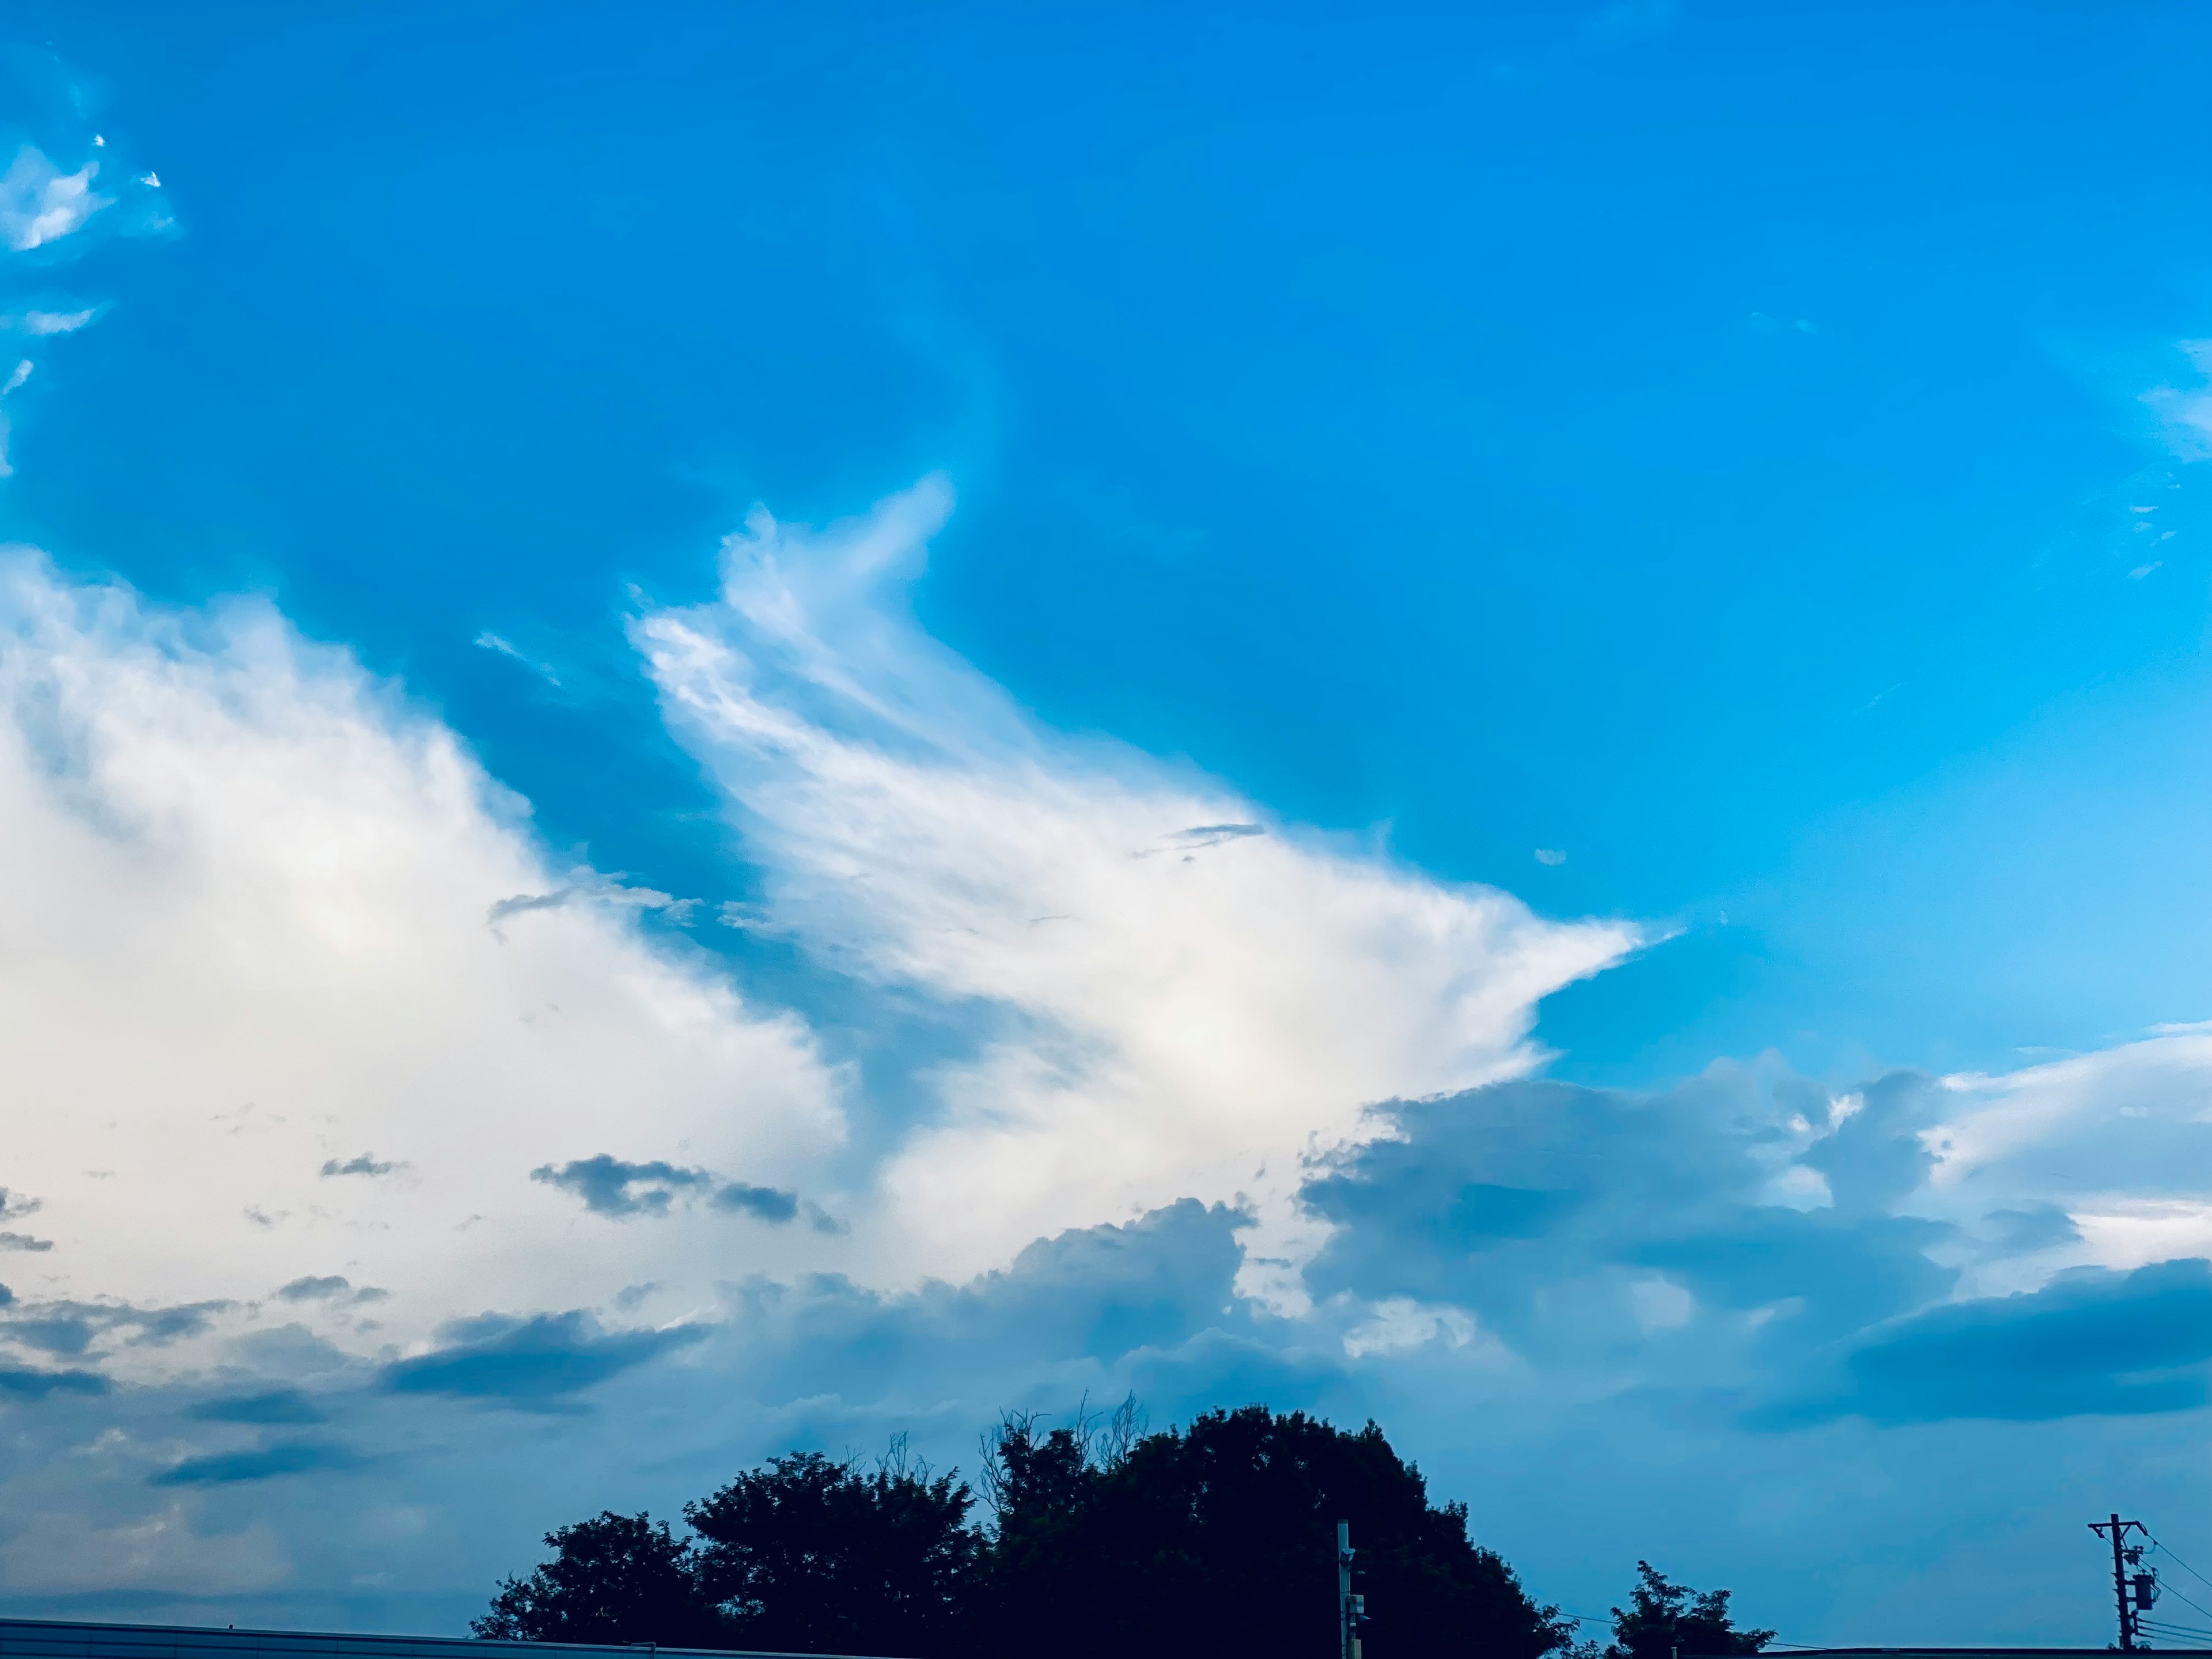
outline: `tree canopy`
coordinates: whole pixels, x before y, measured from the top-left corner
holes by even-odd
[[[1010,1413],[986,1439],[977,1496],[953,1471],[939,1475],[898,1442],[872,1465],[805,1451],[772,1459],[684,1509],[688,1538],[647,1516],[608,1513],[545,1534],[554,1558],[501,1585],[478,1636],[939,1659],[1030,1655],[1098,1659],[1162,1644],[1221,1659],[1332,1659],[1336,1649],[1334,1526],[1348,1521],[1355,1548],[1354,1585],[1368,1600],[1364,1659],[1539,1659],[1558,1651],[1600,1659],[1595,1643],[1574,1646],[1571,1620],[1532,1600],[1503,1558],[1469,1538],[1465,1504],[1431,1503],[1419,1468],[1401,1460],[1374,1423],[1349,1431],[1304,1413],[1254,1406],[1202,1414],[1185,1427],[1146,1433],[1132,1401],[1115,1414],[1048,1429],[1037,1417]],[[1773,1633],[1732,1629],[1726,1590],[1698,1595],[1639,1563],[1640,1581],[1601,1659],[1679,1659],[1758,1652]]]
[[[1602,1659],[1710,1659],[1759,1652],[1775,1638],[1774,1630],[1736,1630],[1731,1623],[1729,1590],[1721,1589],[1700,1594],[1666,1578],[1646,1561],[1638,1561],[1638,1583],[1632,1592],[1630,1609],[1612,1608],[1614,1637]]]

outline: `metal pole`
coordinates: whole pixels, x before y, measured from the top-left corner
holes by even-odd
[[[2122,1652],[2135,1651],[2134,1620],[2129,1601],[2122,1544],[2124,1528],[2121,1519],[2115,1511],[2110,1517],[2114,1577],[2119,1626],[2119,1641]]]
[[[1336,1528],[1337,1591],[1340,1659],[1356,1659],[1355,1648],[1356,1635],[1352,1610],[1351,1566],[1353,1554],[1349,1541],[1349,1522],[1339,1521]]]

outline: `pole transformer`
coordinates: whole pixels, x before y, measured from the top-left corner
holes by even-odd
[[[2100,1537],[2109,1536],[2121,1652],[2138,1651],[2138,1614],[2153,1605],[2155,1595],[2154,1576],[2148,1571],[2136,1574],[2131,1587],[2129,1569],[2141,1562],[2144,1546],[2125,1544],[2126,1535],[2130,1530],[2148,1539],[2147,1529],[2138,1521],[2124,1520],[2114,1511],[2105,1522],[2087,1523]]]

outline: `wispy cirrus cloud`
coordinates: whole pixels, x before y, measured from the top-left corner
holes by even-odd
[[[1461,1088],[1528,1070],[1540,1058],[1527,1039],[1540,998],[1618,959],[1644,938],[1626,921],[1548,921],[1504,892],[1438,882],[1372,848],[1277,823],[1226,785],[1109,742],[1050,732],[914,624],[904,595],[951,502],[948,486],[933,478],[826,532],[782,526],[762,511],[726,544],[721,597],[706,606],[648,611],[631,627],[674,731],[700,758],[767,874],[766,920],[827,963],[865,981],[931,994],[968,1023],[974,1052],[936,1069],[937,1115],[915,1130],[882,1171],[873,1234],[886,1270],[970,1271],[1010,1257],[1029,1237],[1188,1198],[1248,1203],[1258,1218],[1246,1285],[1296,1302],[1295,1261],[1311,1250],[1316,1230],[1291,1200],[1302,1156],[1368,1133],[1359,1112],[1371,1100]]]
[[[2143,400],[2162,417],[2170,447],[2181,459],[2192,460],[2212,458],[2212,339],[2180,341],[2179,349],[2189,360],[2201,384],[2191,386],[2160,386],[2144,394]]]

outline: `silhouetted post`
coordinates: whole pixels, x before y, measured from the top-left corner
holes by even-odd
[[[2131,1549],[2123,1547],[2125,1535],[2131,1529],[2148,1536],[2147,1529],[2138,1522],[2122,1519],[2115,1511],[2104,1523],[2088,1523],[2092,1530],[2101,1536],[2109,1533],[2112,1555],[2112,1566],[2118,1622],[2119,1649],[2125,1653],[2136,1651],[2136,1611],[2130,1604],[2127,1568],[2130,1561],[2139,1559],[2142,1552],[2140,1546]]]
[[[1349,1522],[1339,1521],[1336,1529],[1338,1611],[1340,1631],[1340,1659],[1361,1659],[1358,1630],[1360,1598],[1354,1596],[1352,1589],[1352,1565],[1354,1553],[1349,1540]]]

